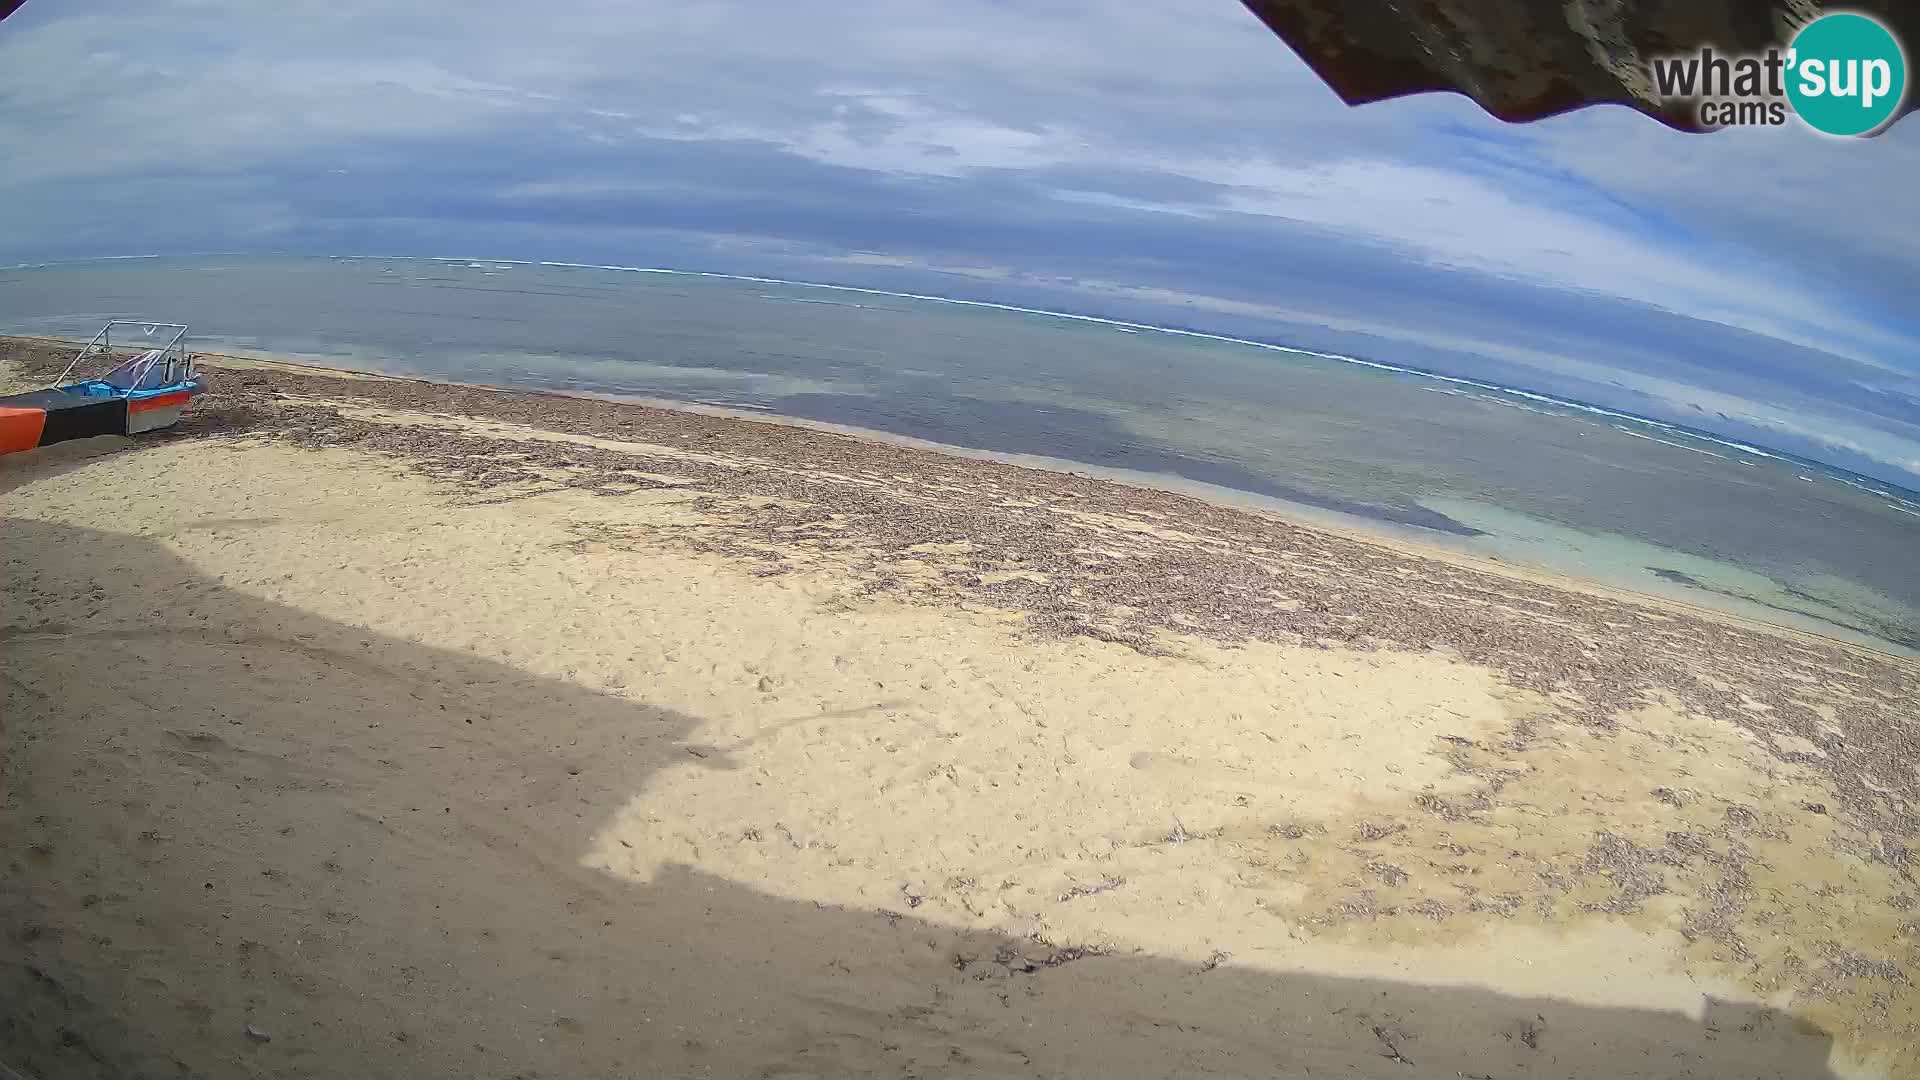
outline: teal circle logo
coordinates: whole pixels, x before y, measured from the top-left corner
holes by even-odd
[[[1814,129],[1831,135],[1854,136],[1872,132],[1891,120],[1906,95],[1906,62],[1900,43],[1888,29],[1872,17],[1851,13],[1832,13],[1810,22],[1794,37],[1788,56],[1787,96],[1796,113]]]

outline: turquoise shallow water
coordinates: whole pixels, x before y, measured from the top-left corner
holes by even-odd
[[[591,267],[446,260],[203,257],[111,261],[0,271],[0,330],[85,337],[109,316],[188,321],[201,348],[303,357],[339,366],[473,382],[701,402],[883,432],[999,454],[1026,455],[1264,502],[1303,516],[1334,520],[1856,639],[1920,649],[1920,497],[1835,469],[1673,427],[1518,391],[1185,332],[929,298],[725,277]]]

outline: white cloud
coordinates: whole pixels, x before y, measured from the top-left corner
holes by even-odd
[[[976,115],[931,104],[909,91],[826,87],[815,91],[818,118],[792,127],[763,126],[722,117],[679,114],[670,125],[635,125],[630,133],[660,141],[763,142],[805,159],[848,168],[914,176],[955,177],[980,169],[1035,169],[1073,161],[1087,149],[1084,142],[1070,130],[1050,125],[1027,129],[998,123]]]
[[[1278,218],[1382,243],[1437,265],[1481,271],[1561,288],[1625,298],[1883,367],[1920,349],[1920,343],[1833,309],[1799,276],[1791,259],[1755,267],[1736,246],[1683,247],[1663,242],[1636,222],[1612,222],[1561,204],[1533,200],[1483,174],[1378,156],[1299,160],[1262,153],[1236,157],[1201,154],[1174,155],[1058,125],[1012,128],[927,102],[906,91],[827,89],[831,119],[784,130],[711,120],[641,131],[652,138],[764,142],[808,160],[892,174],[954,178],[978,170],[1059,168],[1184,178],[1222,189],[1213,199],[1151,200],[1073,187],[1053,191],[1062,201],[1188,216],[1231,214]]]

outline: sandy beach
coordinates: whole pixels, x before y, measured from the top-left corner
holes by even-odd
[[[1,457],[5,811],[0,823],[0,1061],[33,1077],[604,1077],[623,1076],[1898,1077],[1920,1073],[1918,664],[1838,641],[1141,488],[763,421],[213,358],[215,388],[175,430]],[[23,385],[60,368],[65,349],[0,340],[7,377]]]

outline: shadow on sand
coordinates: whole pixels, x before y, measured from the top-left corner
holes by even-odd
[[[463,654],[381,636],[243,593],[204,576],[154,540],[12,518],[3,523],[6,806],[0,849],[0,1060],[39,1078],[159,1076],[386,1077],[869,1076],[1827,1077],[1828,1037],[1780,1012],[1709,1002],[1705,1025],[1678,1013],[1584,1006],[1489,992],[1260,971],[1230,962],[1212,970],[1144,955],[1073,957],[1026,940],[928,925],[909,916],[791,902],[683,868],[635,885],[581,865],[595,833],[664,766],[731,767],[725,755],[692,744],[700,720]]]

